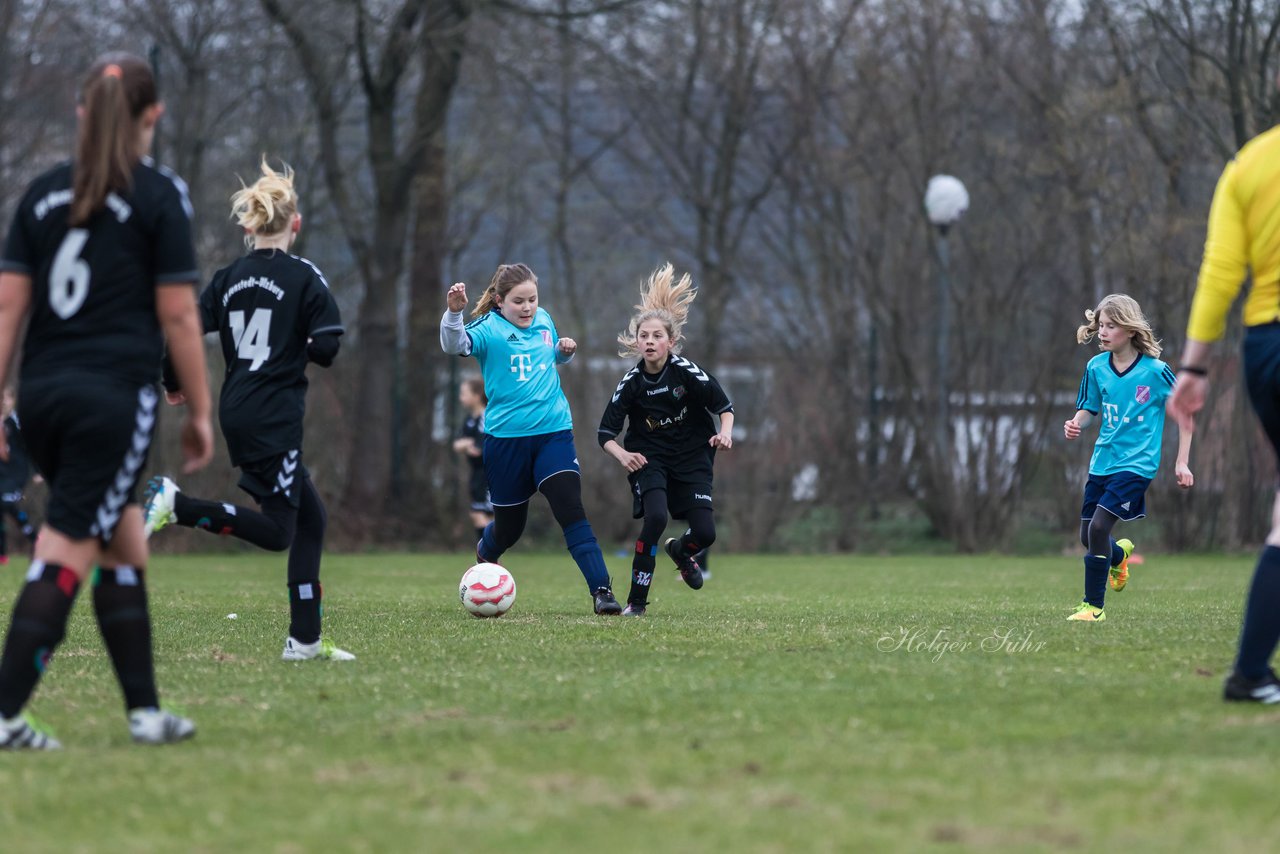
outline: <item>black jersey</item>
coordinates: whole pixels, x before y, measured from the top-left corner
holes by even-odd
[[[312,336],[343,333],[339,310],[322,273],[310,261],[279,250],[267,249],[253,251],[217,272],[199,299],[204,331],[218,332],[226,366],[218,415],[234,466],[301,448],[306,389],[307,345]]]
[[[0,460],[0,495],[23,491],[30,477],[30,462],[22,438],[17,417],[12,414],[3,419],[3,428],[8,447],[9,457],[8,461]]]
[[[473,440],[477,449],[483,450],[484,444],[484,413],[477,415],[468,415],[458,433],[458,438],[468,438]],[[483,469],[483,457],[467,455],[467,459],[473,471]]]
[[[0,270],[25,274],[32,277],[32,303],[22,362],[22,379],[60,377],[75,373],[118,378],[141,384],[154,382],[158,376],[163,343],[155,306],[155,287],[161,284],[191,285],[198,280],[190,220],[191,208],[182,179],[145,161],[134,167],[130,192],[109,194],[104,209],[95,214],[84,227],[70,228],[67,222],[72,198],[72,168],[70,162],[54,168],[31,183],[16,210],[0,262]]]
[[[627,422],[623,445],[631,453],[638,453],[673,468],[704,464],[710,452],[709,440],[717,431],[713,415],[733,411],[732,403],[716,379],[693,362],[681,356],[672,355],[661,372],[655,375],[646,373],[642,361],[624,375],[605,411],[597,434],[601,445],[618,436]]]

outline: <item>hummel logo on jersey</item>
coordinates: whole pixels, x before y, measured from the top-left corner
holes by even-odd
[[[520,339],[515,333],[511,333],[506,340],[510,343],[518,343]]]
[[[704,500],[709,502],[712,501],[712,497],[710,495],[695,493],[693,497],[697,500]]]
[[[670,390],[669,386],[665,385],[657,389],[647,390],[646,395],[652,396],[668,392]]]
[[[1126,511],[1130,510],[1130,508],[1131,502],[1126,502],[1121,505],[1122,509]]]

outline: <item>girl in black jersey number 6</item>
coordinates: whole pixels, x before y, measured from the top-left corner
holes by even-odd
[[[148,554],[135,489],[148,452],[156,416],[158,366],[166,337],[175,369],[189,391],[182,440],[187,472],[206,465],[212,453],[210,406],[194,288],[198,277],[185,184],[146,159],[161,110],[150,66],[134,55],[110,54],[96,61],[81,87],[75,160],[52,169],[32,182],[16,211],[0,261],[0,378],[7,378],[23,321],[29,319],[23,351],[18,406],[27,450],[50,487],[47,513],[0,658],[0,749],[51,749],[60,745],[20,714],[63,636],[77,590],[95,565],[92,606],[124,695],[133,740],[156,745],[192,736],[193,722],[159,708],[152,659],[151,632],[144,581]],[[8,454],[0,431],[0,457]]]
[[[641,293],[642,300],[626,331],[618,337],[621,356],[639,356],[642,360],[623,376],[604,412],[598,432],[601,446],[627,470],[633,496],[633,516],[645,520],[634,551],[632,582],[624,615],[644,615],[655,564],[657,541],[666,527],[668,510],[673,518],[687,520],[689,528],[682,537],[667,539],[665,549],[688,586],[696,590],[703,586],[703,572],[695,557],[714,543],[715,529],[712,508],[712,468],[716,448],[732,448],[733,405],[715,378],[679,353],[688,309],[696,294],[687,274],[673,284],[673,268],[669,263],[650,276]],[[622,446],[616,440],[629,420]],[[718,431],[712,414],[720,417]]]
[[[282,656],[287,662],[313,659],[350,660],[355,656],[321,639],[321,588],[319,576],[327,514],[301,458],[308,361],[328,368],[336,356],[343,331],[340,315],[323,274],[310,261],[287,252],[302,227],[291,169],[274,171],[263,159],[260,180],[232,195],[233,214],[245,232],[249,253],[217,272],[199,299],[204,331],[218,332],[226,367],[218,415],[233,465],[241,469],[239,486],[252,496],[262,510],[186,496],[169,477],[153,478],[148,487],[146,530],[149,535],[171,523],[236,537],[271,551],[289,551],[287,568],[291,621]],[[183,393],[167,381],[171,403],[180,401]]]

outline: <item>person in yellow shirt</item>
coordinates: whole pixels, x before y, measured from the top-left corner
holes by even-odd
[[[1278,126],[1254,138],[1226,165],[1217,185],[1209,214],[1205,251],[1188,323],[1187,340],[1180,365],[1177,386],[1167,405],[1169,414],[1188,430],[1205,402],[1212,344],[1224,335],[1227,313],[1249,273],[1253,281],[1242,311],[1246,332],[1243,351],[1246,385],[1253,406],[1280,460],[1280,130]],[[1280,484],[1278,480],[1271,529],[1258,561],[1245,606],[1236,664],[1224,685],[1225,700],[1280,704],[1280,680],[1269,665],[1280,638]]]

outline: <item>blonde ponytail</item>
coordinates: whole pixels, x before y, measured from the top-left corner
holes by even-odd
[[[671,352],[679,353],[683,339],[682,330],[687,320],[690,305],[696,297],[697,291],[693,288],[691,276],[687,273],[674,283],[674,266],[668,262],[649,276],[641,288],[641,300],[625,331],[618,336],[619,355],[623,357],[637,357],[641,354],[636,339],[641,324],[652,319],[660,320],[664,325],[672,344]]]
[[[253,185],[245,186],[231,196],[232,216],[246,232],[246,244],[251,246],[254,235],[271,236],[276,235],[289,228],[296,213],[298,200],[294,187],[294,172],[288,164],[283,164],[283,171],[278,172],[271,167],[264,154],[260,165],[262,176]]]

